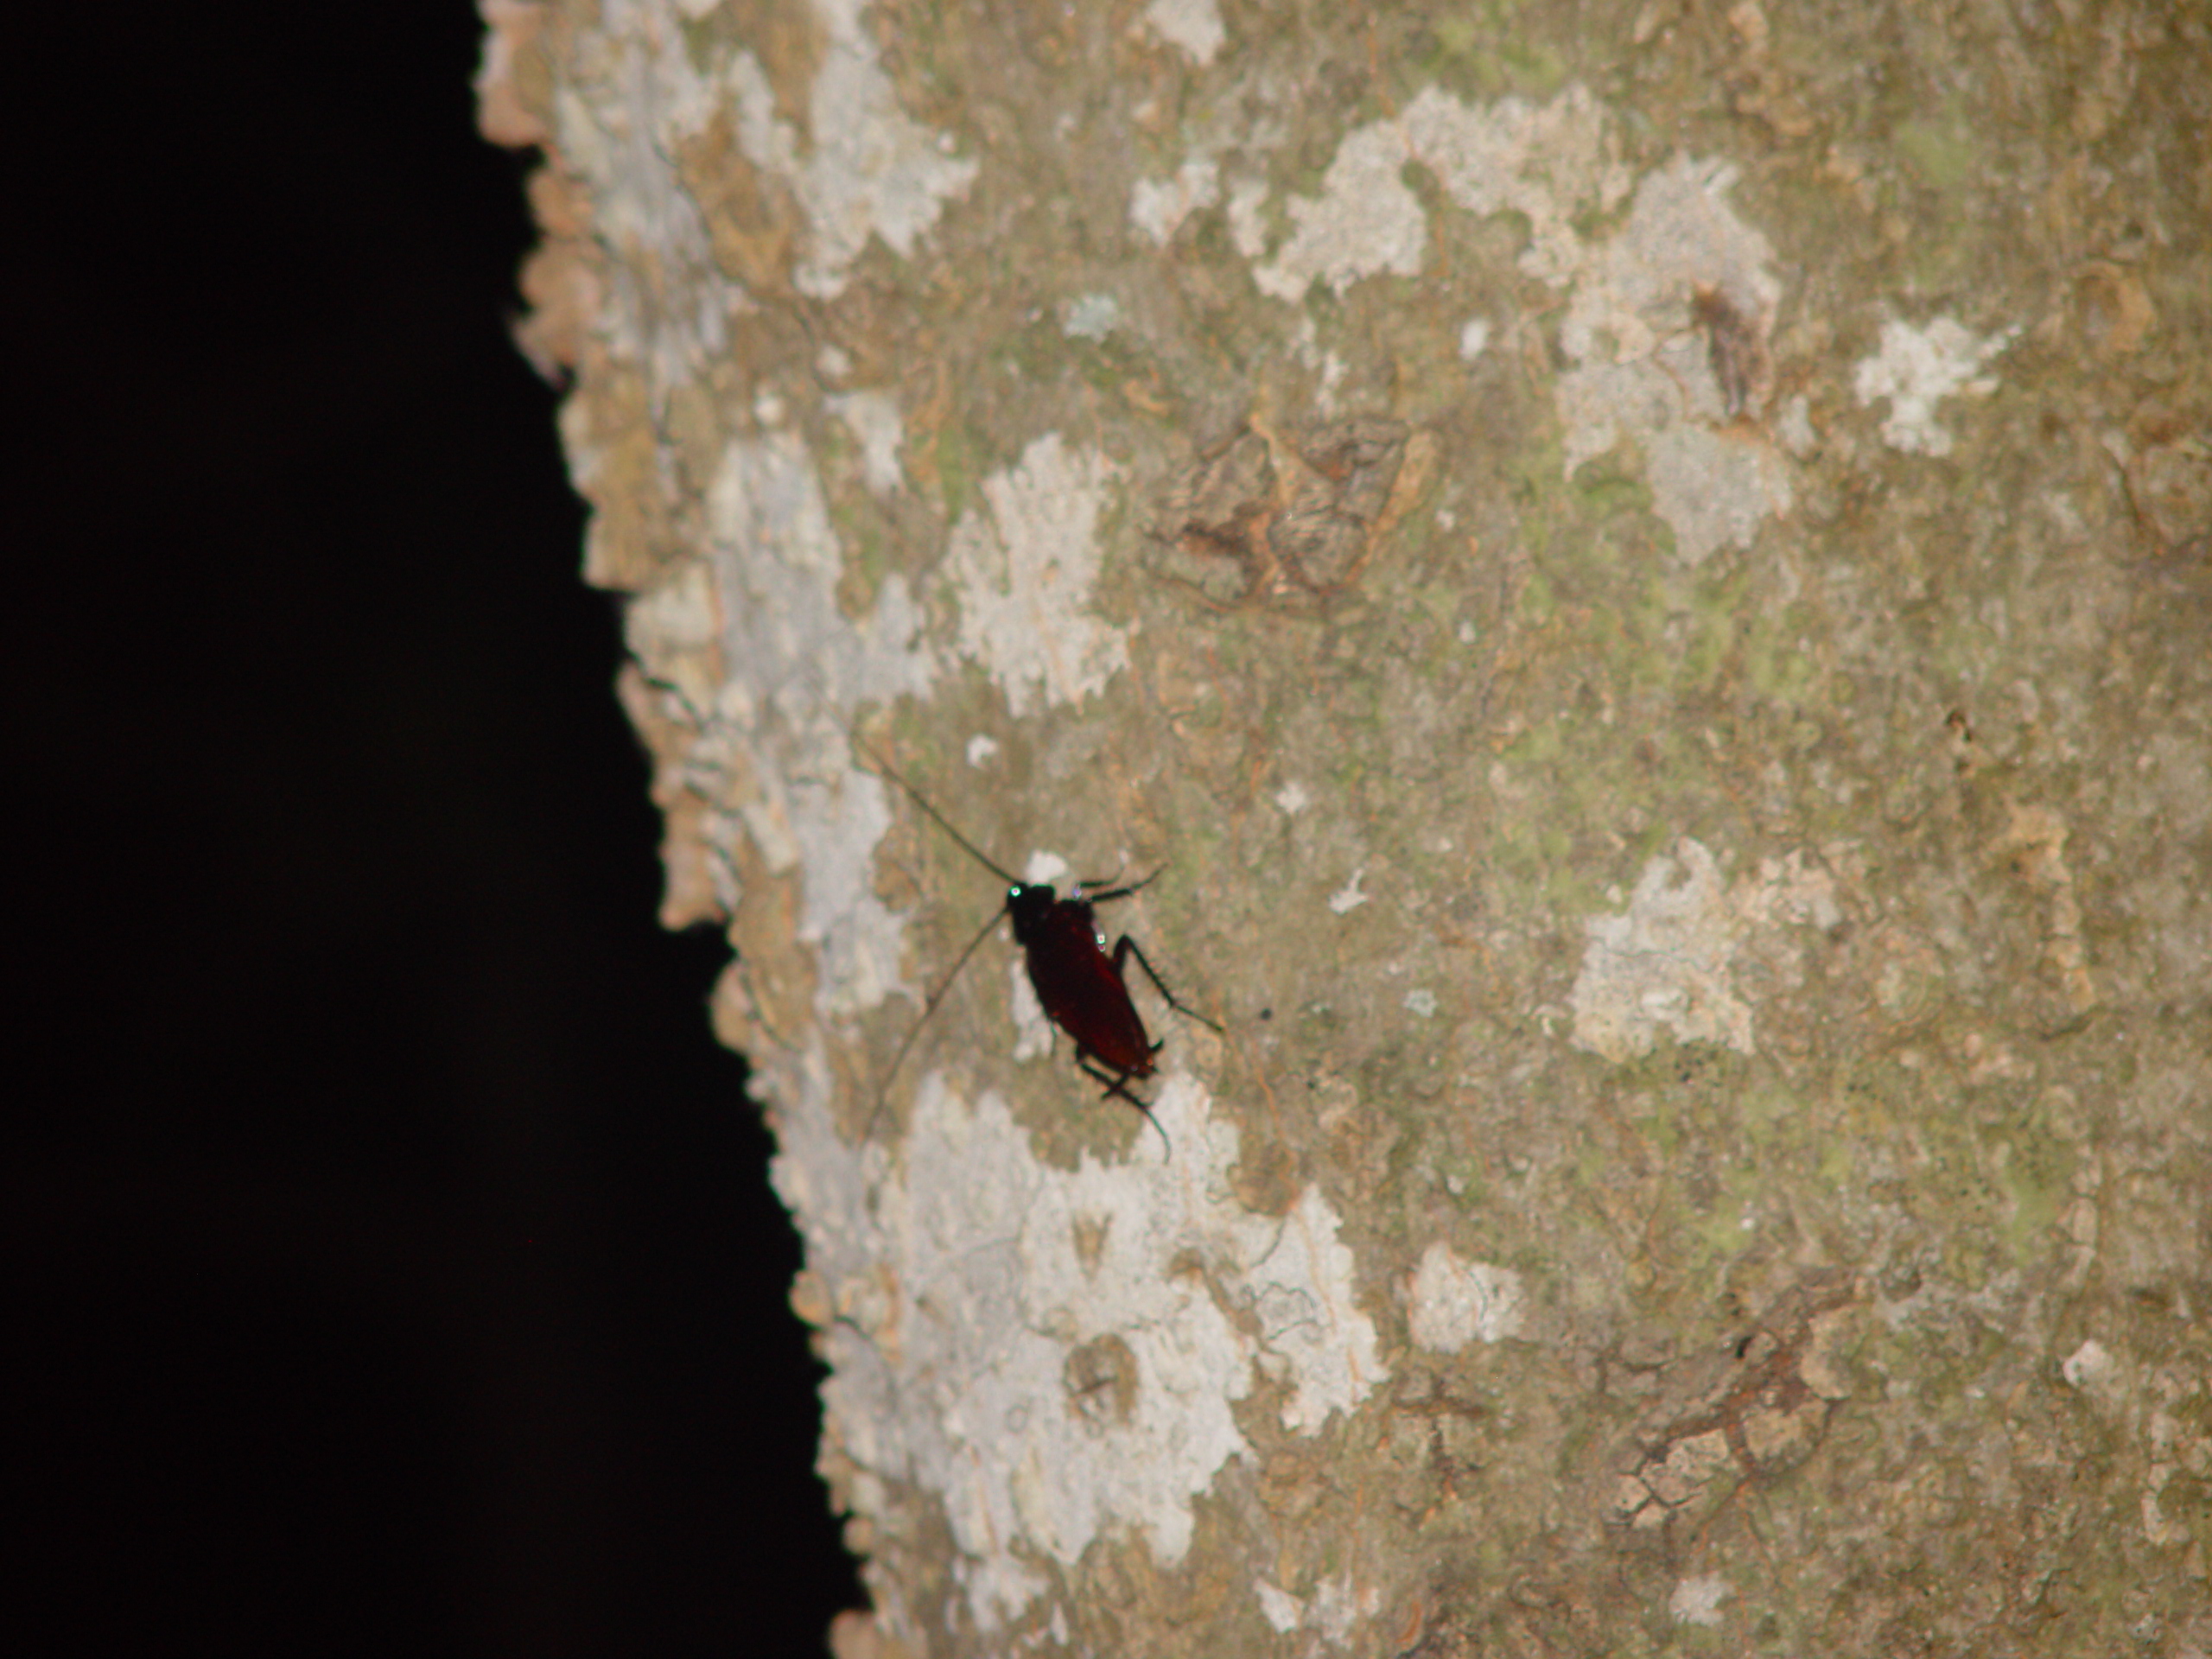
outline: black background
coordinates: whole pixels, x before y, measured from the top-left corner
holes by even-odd
[[[479,24],[462,3],[370,7],[37,9],[10,19],[6,287],[15,443],[4,761],[19,841],[9,878],[13,1033],[4,1190],[12,1580],[0,1618],[10,1652],[819,1653],[828,1618],[858,1596],[812,1465],[817,1376],[785,1296],[798,1250],[764,1179],[768,1139],[703,1011],[723,944],[657,930],[658,871],[645,766],[610,695],[620,650],[613,602],[579,582],[582,511],[563,481],[553,397],[511,348],[526,162],[485,146],[472,126]]]

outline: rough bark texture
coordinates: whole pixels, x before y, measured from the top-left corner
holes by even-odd
[[[650,1],[539,7],[487,0],[486,130],[546,149],[526,348],[575,373],[564,430],[594,519],[587,575],[632,594],[630,707],[663,764],[671,922],[726,917],[735,952],[718,1011],[782,1137],[775,1177],[810,1251],[795,1299],[832,1366],[821,1464],[879,1599],[836,1637],[846,1654],[2197,1654],[2212,1648],[2212,54],[2201,8],[2107,0],[1726,10],[1656,1],[1450,9]],[[1007,943],[988,939],[894,1075],[918,1005],[1001,896],[997,883],[876,775],[887,760],[1008,868],[1166,874],[1114,916],[1220,1035],[1138,998],[1165,1050],[1149,1094],[1173,1152],[1052,1049]]]

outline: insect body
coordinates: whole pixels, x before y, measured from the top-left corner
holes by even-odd
[[[1101,1097],[1122,1098],[1160,1127],[1146,1103],[1128,1090],[1131,1081],[1153,1077],[1160,1042],[1150,1038],[1128,991],[1124,969],[1132,957],[1170,1007],[1217,1031],[1220,1027],[1175,998],[1134,940],[1124,934],[1108,952],[1094,906],[1131,896],[1149,884],[1159,872],[1139,881],[1088,893],[1079,881],[1062,898],[1052,885],[1020,881],[980,851],[919,792],[878,756],[880,768],[963,849],[1008,885],[1005,902],[969,944],[925,1001],[921,1014],[899,1046],[884,1084],[884,1094],[920,1029],[982,940],[1003,916],[1010,918],[1016,942],[1023,949],[1027,976],[1045,1014],[1075,1042],[1078,1066],[1106,1087]]]
[[[1691,310],[1694,323],[1707,332],[1708,365],[1731,421],[1764,397],[1770,369],[1768,354],[1756,316],[1746,316],[1719,286],[1694,284]]]

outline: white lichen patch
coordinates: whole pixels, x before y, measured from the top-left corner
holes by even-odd
[[[1269,193],[1264,181],[1257,179],[1240,179],[1230,188],[1227,214],[1232,244],[1244,258],[1256,260],[1265,252],[1268,238],[1263,210]]]
[[[819,66],[807,92],[808,130],[803,134],[780,116],[767,74],[753,54],[685,27],[693,7],[667,0],[609,0],[597,26],[581,33],[555,97],[554,139],[563,162],[588,181],[594,232],[613,252],[599,270],[607,285],[595,319],[619,358],[644,363],[657,393],[693,376],[729,347],[728,317],[752,302],[718,267],[704,214],[686,188],[676,157],[725,112],[734,115],[738,144],[748,161],[786,185],[804,216],[804,253],[791,274],[795,286],[812,297],[833,298],[845,288],[850,267],[873,236],[903,257],[976,175],[977,162],[946,155],[946,141],[904,113],[863,19],[863,0],[812,0],[820,27]]]
[[[1211,63],[1225,41],[1226,30],[1216,0],[1149,0],[1145,10],[1145,22],[1159,36],[1180,48],[1202,67]]]
[[[1630,175],[1610,152],[1603,106],[1580,84],[1569,86],[1544,105],[1508,97],[1484,109],[1468,105],[1433,87],[1423,91],[1408,107],[1402,118],[1405,153],[1431,170],[1455,205],[1478,217],[1512,210],[1528,219],[1531,241],[1518,262],[1525,274],[1555,285],[1580,264],[1582,245],[1570,221],[1578,210],[1609,211],[1627,195]]]
[[[1370,896],[1361,890],[1366,870],[1363,868],[1355,870],[1347,883],[1329,899],[1328,906],[1332,913],[1342,916],[1368,903]]]
[[[1728,971],[1736,947],[1738,920],[1713,856],[1699,842],[1686,836],[1676,847],[1681,862],[1661,855],[1649,861],[1624,912],[1590,918],[1585,958],[1571,996],[1574,1045],[1619,1062],[1651,1052],[1662,1028],[1680,1041],[1713,1041],[1749,1054],[1753,1049],[1751,1009],[1735,995]]]
[[[2107,1409],[2115,1409],[2126,1402],[2130,1381],[2127,1368],[2101,1343],[2093,1338],[2085,1341],[2060,1363],[2060,1372],[2066,1383]]]
[[[1262,1616],[1275,1630],[1285,1635],[1301,1629],[1313,1630],[1332,1646],[1345,1647],[1357,1622],[1373,1618],[1382,1609],[1382,1594],[1375,1585],[1357,1585],[1348,1571],[1321,1580],[1309,1597],[1298,1597],[1265,1579],[1258,1580],[1254,1589]]]
[[[1655,857],[1648,863],[1623,912],[1589,919],[1585,957],[1571,996],[1574,1045],[1618,1063],[1650,1052],[1662,1030],[1679,1041],[1714,1042],[1745,1053],[1754,1052],[1752,1010],[1734,988],[1731,968],[1741,950],[1756,947],[1786,983],[1794,975],[1780,933],[1785,925],[1834,927],[1842,917],[1832,874],[1800,853],[1762,861],[1757,870],[1730,889],[1708,849],[1687,836],[1676,845],[1677,858]]]
[[[936,220],[946,202],[964,194],[977,173],[977,162],[947,156],[944,139],[912,120],[899,105],[896,90],[881,67],[862,0],[812,0],[822,29],[820,63],[808,92],[809,128],[804,136],[778,114],[769,79],[751,54],[738,51],[730,60],[723,79],[738,107],[740,143],[748,161],[785,181],[804,211],[808,228],[806,253],[793,272],[793,285],[812,298],[833,298],[843,291],[852,266],[873,235],[903,258]]]
[[[983,508],[966,513],[952,529],[944,572],[960,607],[959,650],[984,668],[998,683],[1014,715],[1098,694],[1129,663],[1126,633],[1090,612],[1089,597],[1101,563],[1096,530],[1106,503],[1111,465],[1093,452],[1070,450],[1054,433],[1031,443],[1015,466],[985,480]]]
[[[1432,170],[1456,204],[1478,216],[1514,209],[1530,219],[1533,240],[1521,264],[1529,273],[1551,281],[1575,242],[1568,218],[1580,206],[1608,206],[1624,192],[1624,174],[1605,158],[1602,111],[1586,90],[1575,85],[1543,106],[1509,97],[1487,108],[1473,107],[1433,87],[1424,90],[1397,119],[1373,123],[1347,134],[1325,175],[1319,197],[1291,199],[1292,234],[1271,262],[1254,272],[1261,291],[1295,303],[1316,278],[1340,291],[1359,277],[1386,272],[1411,276],[1421,270],[1427,247],[1426,214],[1403,175],[1407,162],[1417,160]]]
[[[1582,366],[1647,361],[1671,344],[1667,365],[1685,379],[1701,380],[1711,401],[1700,403],[1700,412],[1719,413],[1719,396],[1705,367],[1706,341],[1688,328],[1695,285],[1720,289],[1745,313],[1769,316],[1782,296],[1781,283],[1771,274],[1772,250],[1764,235],[1737,217],[1727,196],[1738,175],[1732,163],[1679,156],[1639,181],[1627,220],[1601,241],[1582,245],[1560,264],[1560,286],[1572,282],[1573,290],[1560,341],[1569,359]]]
[[[1338,292],[1357,279],[1383,272],[1411,276],[1420,271],[1427,241],[1425,218],[1420,203],[1399,176],[1407,159],[1404,137],[1394,124],[1376,124],[1356,130],[1345,138],[1324,176],[1318,198],[1293,197],[1287,207],[1294,229],[1274,260],[1253,273],[1262,293],[1297,304],[1314,280],[1324,281]]]
[[[1763,857],[1754,873],[1732,888],[1731,897],[1739,918],[1749,931],[1773,929],[1787,924],[1810,925],[1824,931],[1838,926],[1843,919],[1834,875],[1819,861],[1808,861],[1804,851],[1795,849],[1781,858]]]
[[[1525,1292],[1518,1273],[1482,1262],[1468,1262],[1439,1242],[1428,1246],[1407,1286],[1406,1307],[1411,1337],[1417,1346],[1433,1352],[1457,1353],[1475,1339],[1491,1344],[1521,1333]]]
[[[1285,1427],[1300,1434],[1318,1432],[1333,1412],[1350,1412],[1388,1373],[1378,1357],[1374,1324],[1353,1304],[1356,1258],[1337,1238],[1339,1223],[1318,1186],[1309,1186],[1281,1222],[1241,1214],[1239,1299],[1257,1314],[1261,1331],[1258,1361],[1272,1377],[1290,1388],[1280,1417]]]
[[[1678,556],[1694,565],[1724,547],[1750,547],[1764,519],[1786,512],[1793,500],[1788,466],[1780,453],[1759,440],[1675,423],[1650,435],[1642,446],[1654,512],[1673,530]]]
[[[1211,208],[1220,200],[1221,191],[1218,166],[1211,157],[1186,161],[1172,178],[1162,181],[1138,181],[1133,188],[1129,209],[1132,225],[1157,245],[1165,246],[1190,214]]]
[[[611,10],[601,29],[586,31],[573,54],[571,73],[555,91],[553,137],[563,165],[583,177],[594,206],[593,231],[612,254],[600,267],[601,292],[594,321],[616,359],[642,365],[656,397],[696,375],[728,348],[728,317],[748,302],[741,288],[720,272],[705,219],[684,186],[673,158],[681,143],[703,129],[717,107],[717,88],[694,67],[684,49],[677,13],[643,0],[634,3]]]
[[[861,445],[863,483],[873,494],[886,498],[899,489],[903,479],[899,457],[904,437],[903,422],[896,402],[889,394],[878,391],[864,390],[829,395],[824,401],[828,410],[848,427]]]
[[[747,695],[736,704],[723,697],[711,741],[750,753],[728,766],[751,785],[738,808],[771,869],[799,868],[804,899],[797,936],[821,951],[825,1015],[872,1007],[899,982],[900,924],[872,893],[872,859],[891,818],[880,781],[852,768],[847,728],[860,704],[925,691],[937,671],[918,607],[900,577],[887,579],[871,611],[855,621],[842,612],[836,590],[843,558],[811,455],[794,433],[732,441],[707,492],[707,518],[722,659]],[[754,746],[777,744],[772,758]]]
[[[1675,1621],[1706,1628],[1717,1628],[1724,1622],[1719,1605],[1731,1593],[1732,1586],[1719,1575],[1703,1575],[1679,1580],[1669,1598],[1669,1611]]]
[[[2008,346],[2017,329],[1978,338],[1949,317],[1939,317],[1923,329],[1895,319],[1884,324],[1878,351],[1854,365],[1853,389],[1862,407],[1886,398],[1890,410],[1880,428],[1885,442],[1901,451],[1941,457],[1951,452],[1953,435],[1936,420],[1936,405],[1946,397],[1989,395],[1999,384],[1994,377],[1981,374],[1982,366]]]
[[[841,721],[863,701],[883,701],[925,690],[934,675],[935,658],[922,638],[922,617],[902,577],[887,578],[870,612],[856,621],[845,616],[836,592],[844,562],[812,455],[795,434],[785,432],[731,441],[706,494],[707,525],[718,585],[722,647],[734,675],[744,679],[757,703],[779,699],[789,710],[816,700],[836,710]]]
[[[1161,1563],[1180,1560],[1192,1541],[1192,1502],[1246,1446],[1230,1408],[1267,1377],[1283,1389],[1285,1426],[1310,1434],[1386,1379],[1372,1323],[1354,1304],[1355,1265],[1319,1188],[1308,1189],[1284,1217],[1254,1216],[1230,1195],[1239,1136],[1188,1077],[1169,1077],[1153,1109],[1175,1145],[1170,1159],[1147,1130],[1124,1161],[1059,1171],[1038,1161],[1001,1099],[988,1091],[970,1107],[932,1074],[922,1082],[895,1165],[875,1146],[854,1154],[820,1136],[806,1150],[873,1183],[873,1205],[824,1205],[801,1159],[779,1159],[775,1179],[808,1234],[810,1273],[821,1278],[836,1317],[823,1336],[836,1371],[824,1386],[829,1456],[842,1465],[856,1514],[880,1513],[892,1480],[925,1489],[941,1501],[957,1548],[971,1617],[986,1630],[1017,1616],[1045,1586],[1036,1562],[1071,1565],[1101,1536],[1138,1535]],[[1112,1102],[1070,1109],[1126,1110]]]
[[[1110,294],[1094,292],[1076,296],[1066,303],[1063,311],[1063,332],[1070,337],[1096,341],[1104,340],[1122,325],[1122,316],[1119,302]]]
[[[1628,440],[1639,448],[1655,511],[1674,530],[1678,554],[1694,564],[1724,546],[1750,546],[1764,518],[1787,512],[1793,499],[1788,464],[1779,452],[1754,435],[1713,429],[1727,411],[1729,391],[1716,381],[1707,335],[1691,325],[1693,297],[1700,289],[1719,291],[1748,328],[1762,334],[1782,295],[1765,237],[1737,218],[1726,196],[1737,175],[1728,164],[1680,157],[1643,180],[1628,219],[1615,234],[1582,249],[1580,265],[1561,270],[1573,291],[1560,340],[1572,366],[1561,375],[1555,396],[1566,426],[1566,473]]]
[[[1260,1580],[1255,1586],[1262,1616],[1278,1633],[1287,1634],[1298,1629],[1304,1619],[1304,1603],[1300,1599],[1267,1580]]]

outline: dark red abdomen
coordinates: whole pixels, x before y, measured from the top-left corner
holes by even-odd
[[[1072,1039],[1079,1049],[1109,1071],[1133,1077],[1148,1077],[1154,1071],[1153,1046],[1121,975],[1098,940],[1093,906],[1080,899],[1058,899],[1049,886],[1017,887],[1008,901],[1017,941],[1024,947],[1028,976],[1047,1016]]]

